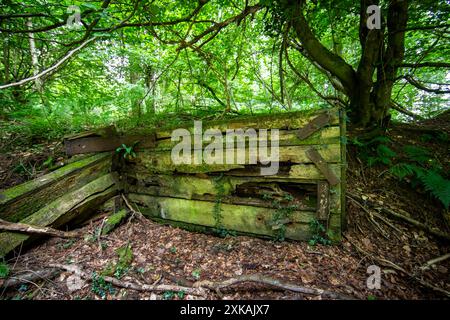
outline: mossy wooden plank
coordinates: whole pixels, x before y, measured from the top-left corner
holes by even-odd
[[[170,172],[195,173],[202,173],[228,171],[234,169],[244,168],[245,165],[254,165],[250,160],[251,158],[258,159],[258,150],[252,149],[234,149],[234,161],[227,161],[235,164],[226,164],[226,151],[229,150],[224,150],[222,161],[224,164],[215,164],[208,156],[203,154],[203,164],[194,164],[194,157],[191,153],[191,164],[176,164],[172,161],[171,152],[167,151],[159,152],[154,152],[149,150],[138,152],[134,162],[139,165],[145,167],[150,171],[164,173]],[[286,146],[279,148],[279,162],[294,163],[312,163],[305,153],[309,146]],[[340,144],[332,145],[319,145],[315,147],[324,160],[331,163],[339,162],[340,158]],[[238,163],[237,155],[242,152],[243,156],[243,163]]]
[[[210,129],[217,129],[224,133],[228,129],[246,129],[250,128],[257,129],[299,129],[303,127],[319,115],[326,112],[330,114],[330,125],[339,125],[339,114],[338,109],[334,108],[333,109],[323,110],[312,110],[293,112],[284,113],[273,115],[268,115],[244,117],[239,118],[214,121],[204,121],[202,124],[203,130]],[[189,123],[184,123],[168,128],[161,128],[156,131],[156,135],[157,139],[170,137],[173,129],[184,128],[193,133],[193,122]],[[141,129],[138,133],[143,133],[149,130]]]
[[[111,166],[111,156],[108,154],[98,154],[72,163],[41,177],[0,192],[0,218],[12,222],[17,222],[34,213],[59,196],[66,192],[84,185],[107,173]]]
[[[79,219],[80,217],[93,211],[103,202],[108,198],[112,196],[117,192],[116,186],[116,178],[114,174],[107,174],[80,188],[65,194],[42,208],[38,211],[22,220],[21,223],[38,226],[51,226],[55,228],[59,227],[69,222],[75,218]],[[29,235],[9,232],[0,233],[0,256],[4,256],[12,250],[19,246],[25,241],[31,238]]]
[[[266,179],[258,178],[223,176],[219,177],[205,175],[201,177],[194,175],[141,175],[138,180],[132,177],[133,182],[129,183],[128,190],[130,192],[150,195],[155,196],[163,196],[188,199],[205,200],[214,202],[219,194],[223,203],[257,206],[262,207],[273,207],[272,201],[264,198],[273,190],[284,193],[279,195],[280,198],[291,193],[281,190],[284,185],[296,190],[292,195],[293,200],[295,200],[299,210],[304,210],[308,211],[315,210],[316,205],[313,199],[309,199],[309,196],[301,194],[300,190],[305,188],[306,184],[289,181],[275,181]],[[311,190],[315,190],[315,185],[311,185]]]
[[[294,165],[290,168],[288,176],[293,179],[305,179],[322,180],[326,179],[322,172],[313,164],[301,164],[297,165]],[[328,166],[331,171],[339,178],[341,177],[341,164],[329,164]]]
[[[166,197],[156,197],[131,193],[128,198],[140,207],[141,212],[146,216],[160,218],[173,221],[177,221],[209,227],[218,227],[214,202],[181,199]],[[258,207],[226,204],[220,204],[220,227],[225,229],[264,235],[271,236],[275,236],[275,232],[272,228],[273,223],[272,220],[276,210],[272,209]],[[304,240],[310,237],[309,227],[308,223],[314,218],[316,212],[310,212],[294,211],[291,215],[290,222],[286,224],[286,238],[297,240]]]
[[[106,220],[104,224],[102,229],[102,233],[103,235],[107,234],[117,227],[125,219],[127,215],[127,210],[123,209],[117,212],[110,215]]]
[[[316,144],[340,144],[340,127],[338,126],[324,128],[305,139],[299,139],[295,130],[280,130],[278,142],[279,146],[313,145]],[[173,141],[169,138],[165,138],[157,141],[155,147],[150,149],[157,151],[171,150],[171,149],[180,142]],[[203,147],[209,144],[211,141],[207,139],[203,139],[203,136],[193,135],[189,135],[191,141],[192,149],[195,149],[194,141],[199,140],[203,142]],[[258,134],[257,137],[251,140],[258,143],[265,138]],[[272,137],[269,132],[267,135],[268,146],[272,141]],[[223,135],[223,141],[224,149],[226,146],[225,135]],[[245,142],[245,146],[248,147],[249,139],[247,136]]]
[[[260,168],[258,166],[246,167],[225,170],[225,168],[210,167],[206,168],[200,167],[196,168],[192,168],[185,173],[194,175],[197,174],[218,173],[228,176],[239,177],[247,179],[261,179],[257,181],[288,181],[308,183],[315,183],[315,180],[324,180],[325,178],[321,172],[317,168],[314,164],[299,164],[297,165],[292,165],[286,168],[280,168],[278,174],[269,176],[261,176]],[[153,176],[159,174],[158,172],[153,172],[156,170],[151,170],[144,166],[140,165],[129,165],[123,172],[139,180],[144,179],[149,176]],[[330,168],[339,178],[341,174],[341,164],[330,164]],[[161,174],[171,175],[174,171],[169,171]],[[177,173],[183,173],[182,169],[178,168]],[[206,169],[210,169],[210,171],[205,171]],[[223,168],[223,172],[219,171]]]

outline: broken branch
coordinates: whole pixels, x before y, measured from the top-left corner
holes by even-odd
[[[35,234],[44,235],[62,238],[81,238],[83,235],[78,231],[72,231],[66,232],[51,228],[52,227],[42,227],[21,223],[14,223],[10,222],[0,219],[0,231],[9,231],[25,233],[30,234]]]

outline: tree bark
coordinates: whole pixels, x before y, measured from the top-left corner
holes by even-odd
[[[367,8],[371,5],[379,5],[379,0],[360,0],[360,21],[359,34],[361,49],[360,61],[356,70],[335,52],[333,52],[324,46],[317,38],[307,22],[303,12],[304,1],[296,0],[290,9],[294,12],[293,17],[288,23],[292,23],[296,36],[301,44],[300,51],[320,70],[329,74],[332,79],[342,84],[343,92],[349,100],[349,115],[354,125],[361,127],[384,126],[386,119],[389,119],[388,112],[392,105],[391,96],[398,68],[403,62],[405,48],[404,40],[408,17],[408,7],[407,0],[393,0],[389,2],[386,23],[382,23],[381,29],[367,29]],[[385,40],[384,31],[386,24],[388,29],[387,38]]]

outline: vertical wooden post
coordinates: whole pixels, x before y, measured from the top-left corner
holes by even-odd
[[[317,210],[317,219],[320,220],[327,221],[329,216],[330,208],[330,196],[329,198],[330,191],[330,187],[328,182],[326,181],[318,181],[317,188],[317,197],[318,201]]]

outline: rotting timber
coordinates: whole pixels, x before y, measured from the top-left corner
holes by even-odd
[[[295,240],[309,240],[313,235],[310,221],[319,221],[325,228],[326,236],[334,242],[339,242],[345,223],[345,115],[340,109],[283,113],[278,115],[244,117],[223,121],[203,122],[203,130],[214,128],[224,133],[229,129],[279,129],[279,170],[275,175],[261,176],[260,171],[261,164],[174,164],[171,159],[171,151],[176,142],[171,141],[172,128],[152,130],[134,130],[133,135],[120,135],[112,127],[66,138],[64,142],[68,155],[89,153],[59,169],[39,178],[0,192],[0,219],[43,227],[61,228],[79,223],[88,218],[106,201],[123,192],[135,209],[153,220],[199,231],[218,232],[228,231],[266,237],[280,237]],[[34,240],[36,236],[4,231],[0,236],[0,257]],[[115,149],[123,144],[129,146],[134,145],[135,156],[124,159]],[[181,126],[194,133],[192,122]]]

